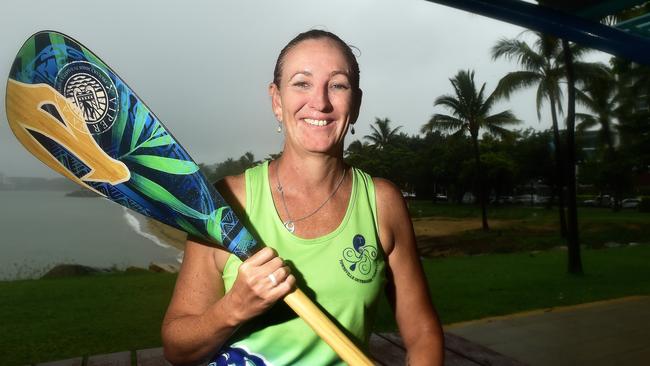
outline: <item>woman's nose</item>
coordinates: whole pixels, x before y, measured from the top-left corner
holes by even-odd
[[[329,97],[328,90],[327,86],[322,87],[314,88],[310,99],[310,107],[323,112],[329,112],[332,107]]]

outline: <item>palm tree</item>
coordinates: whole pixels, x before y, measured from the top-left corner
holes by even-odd
[[[541,106],[545,99],[550,105],[552,122],[556,171],[555,186],[555,194],[558,198],[561,235],[565,238],[567,233],[563,193],[562,149],[557,118],[557,111],[562,109],[560,101],[562,94],[560,86],[560,80],[563,76],[563,71],[558,58],[560,51],[559,43],[556,38],[537,33],[538,37],[532,49],[526,42],[516,39],[500,39],[492,49],[492,56],[493,60],[503,57],[511,60],[515,59],[522,65],[522,70],[509,73],[501,79],[495,91],[507,99],[514,91],[532,86],[537,85],[536,107],[538,119],[541,119]]]
[[[614,120],[616,119],[618,111],[618,97],[615,79],[610,71],[605,71],[601,77],[592,79],[584,86],[583,90],[576,89],[576,101],[594,114],[584,113],[576,113],[577,125],[577,129],[582,132],[594,127],[600,127],[599,132],[599,140],[611,154],[614,150],[613,132],[616,128]]]
[[[399,126],[393,129],[390,128],[390,123],[391,121],[387,118],[381,119],[377,117],[373,125],[371,125],[372,133],[363,137],[369,140],[376,148],[383,149],[390,144],[393,139],[398,135],[398,131],[400,130],[402,126]]]
[[[434,106],[444,106],[450,111],[452,115],[436,114],[420,129],[422,133],[438,130],[452,132],[456,135],[470,133],[476,167],[476,178],[482,180],[482,172],[478,139],[480,130],[484,129],[497,136],[504,136],[510,132],[502,126],[509,124],[521,123],[510,110],[490,115],[490,111],[499,97],[493,92],[485,98],[485,83],[477,90],[474,78],[474,71],[466,70],[460,70],[450,81],[454,90],[454,94],[443,95],[435,99]],[[487,219],[485,191],[483,181],[479,181],[480,192],[479,196],[482,212],[482,224],[483,230],[489,230]]]
[[[500,81],[496,89],[498,95],[508,98],[515,91],[537,85],[536,100],[537,118],[541,118],[541,107],[546,100],[550,105],[552,123],[556,171],[555,193],[558,198],[561,234],[565,238],[567,232],[563,189],[564,185],[563,152],[558,123],[558,112],[562,114],[562,105],[560,101],[563,95],[560,82],[566,76],[562,54],[562,45],[557,38],[541,33],[535,32],[537,37],[532,48],[524,41],[517,39],[500,39],[492,49],[492,56],[493,60],[503,57],[509,60],[517,60],[523,70],[508,73]],[[574,52],[575,56],[580,56],[585,49],[579,48]]]

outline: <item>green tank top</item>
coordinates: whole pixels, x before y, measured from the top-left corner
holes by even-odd
[[[352,190],[345,216],[339,226],[329,234],[314,239],[302,239],[287,231],[277,213],[272,198],[268,175],[268,161],[245,172],[246,195],[246,217],[247,225],[265,245],[274,248],[282,259],[292,267],[300,288],[321,306],[334,322],[339,324],[359,347],[367,352],[369,338],[376,311],[377,301],[385,283],[385,259],[379,240],[374,187],[371,177],[356,168],[352,168]],[[214,365],[340,365],[344,364],[328,345],[318,337],[308,325],[294,314],[284,302],[278,302],[266,313],[244,324],[214,358]],[[232,254],[224,265],[223,278],[226,292],[233,286],[241,260]]]

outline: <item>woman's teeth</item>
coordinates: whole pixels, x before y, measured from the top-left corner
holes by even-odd
[[[324,120],[305,119],[304,120],[304,121],[311,125],[318,126],[324,126],[328,123],[326,122],[328,121]]]

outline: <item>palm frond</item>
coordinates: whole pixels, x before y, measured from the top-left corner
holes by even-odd
[[[512,136],[513,133],[507,129],[504,128],[499,126],[493,125],[487,125],[486,128],[490,134],[495,135],[493,136],[503,137]]]
[[[462,108],[459,100],[455,97],[451,95],[443,95],[437,98],[436,98],[434,102],[434,106],[442,106],[447,107],[452,114],[457,115]]]
[[[512,93],[521,89],[527,88],[539,82],[544,77],[540,74],[532,71],[515,71],[507,74],[501,78],[493,94],[499,97],[509,99]]]
[[[488,128],[491,126],[499,126],[511,124],[518,124],[523,122],[517,118],[511,110],[506,110],[499,113],[491,115],[483,119],[483,123],[484,127]]]
[[[586,93],[582,90],[576,88],[575,91],[575,97],[576,103],[577,103],[593,111],[596,107],[596,105],[593,99]]]
[[[439,130],[449,132],[460,130],[464,130],[468,128],[468,124],[464,121],[455,117],[447,115],[441,114],[435,114],[425,126],[431,125],[428,131]]]
[[[578,82],[583,85],[587,84],[593,80],[605,80],[614,79],[608,66],[602,63],[594,63],[590,62],[574,61],[573,65],[575,77]]]
[[[576,122],[576,129],[581,132],[583,132],[590,128],[594,127],[598,125],[598,123],[597,119],[593,116],[588,114],[581,113],[577,113],[575,114]]]
[[[531,49],[527,43],[516,39],[508,39],[502,38],[492,47],[491,51],[492,59],[495,60],[502,57],[510,60],[514,60],[521,65],[526,70],[530,71],[539,70],[545,63],[544,57]]]

